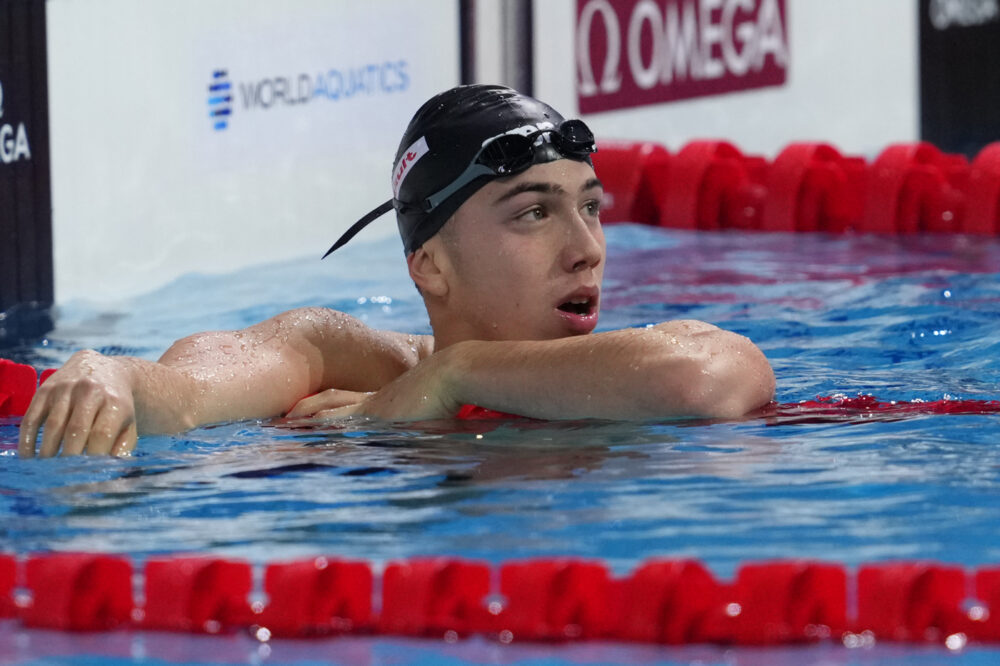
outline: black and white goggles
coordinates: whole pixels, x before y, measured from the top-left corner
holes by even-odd
[[[466,168],[452,183],[424,199],[420,206],[424,212],[429,213],[463,187],[477,178],[484,176],[505,177],[523,172],[535,162],[535,151],[547,139],[559,154],[569,158],[584,159],[597,150],[594,135],[583,121],[575,119],[563,121],[557,128],[534,131],[526,134],[506,133],[487,139]]]

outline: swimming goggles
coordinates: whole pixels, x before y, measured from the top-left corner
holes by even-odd
[[[584,122],[578,119],[564,120],[558,127],[526,133],[504,133],[485,140],[464,171],[451,183],[419,202],[409,203],[393,199],[388,200],[359,220],[346,231],[323,256],[324,258],[344,245],[367,225],[394,207],[402,213],[418,210],[428,215],[462,188],[478,178],[486,176],[505,177],[523,172],[535,163],[536,151],[549,144],[563,157],[580,160],[589,159],[589,155],[597,151],[594,135]]]
[[[487,139],[464,171],[449,185],[424,199],[420,206],[425,213],[429,213],[463,187],[477,178],[484,176],[504,177],[523,172],[534,163],[536,150],[547,139],[559,154],[567,158],[584,159],[597,150],[594,135],[583,121],[576,119],[563,121],[557,128],[534,131],[526,134],[506,133]]]

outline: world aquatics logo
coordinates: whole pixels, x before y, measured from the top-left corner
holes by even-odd
[[[208,107],[210,120],[215,131],[226,130],[237,107],[242,120],[245,115],[280,110],[303,109],[321,102],[345,104],[362,99],[397,95],[408,90],[412,83],[407,60],[388,60],[382,62],[320,69],[313,74],[302,72],[296,74],[232,79],[228,69],[213,68],[208,86]]]
[[[222,69],[215,69],[212,74],[212,78],[208,88],[208,98],[209,116],[212,121],[214,130],[219,131],[225,130],[228,126],[228,120],[232,113],[233,103],[232,86],[228,76],[228,70]]]

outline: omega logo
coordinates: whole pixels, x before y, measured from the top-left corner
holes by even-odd
[[[631,9],[629,16],[622,16],[610,0],[591,0],[581,9],[577,27],[577,63],[579,75],[579,94],[584,97],[618,92],[623,86],[623,72],[640,91],[681,81],[704,81],[739,78],[762,71],[769,57],[782,70],[787,67],[789,57],[787,40],[779,0],[686,0],[668,1],[640,0]],[[597,18],[603,27],[605,44],[603,63],[591,63],[591,30]],[[652,48],[643,54],[643,42]]]
[[[929,4],[929,14],[932,25],[939,31],[947,29],[952,26],[967,27],[982,25],[995,21],[1000,17],[1000,3],[996,0],[931,0]]]
[[[15,124],[5,123],[0,124],[0,162],[7,164],[21,160],[31,160],[31,155],[27,132],[23,122]],[[0,81],[0,120],[4,115],[4,106],[3,85]]]

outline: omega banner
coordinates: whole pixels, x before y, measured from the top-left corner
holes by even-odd
[[[53,293],[50,184],[48,153],[48,116],[45,1],[37,0],[0,0],[0,347],[44,333],[51,326],[47,309],[52,303]]]
[[[578,103],[581,113],[592,113],[784,84],[790,60],[786,0],[577,0],[576,46]]]

